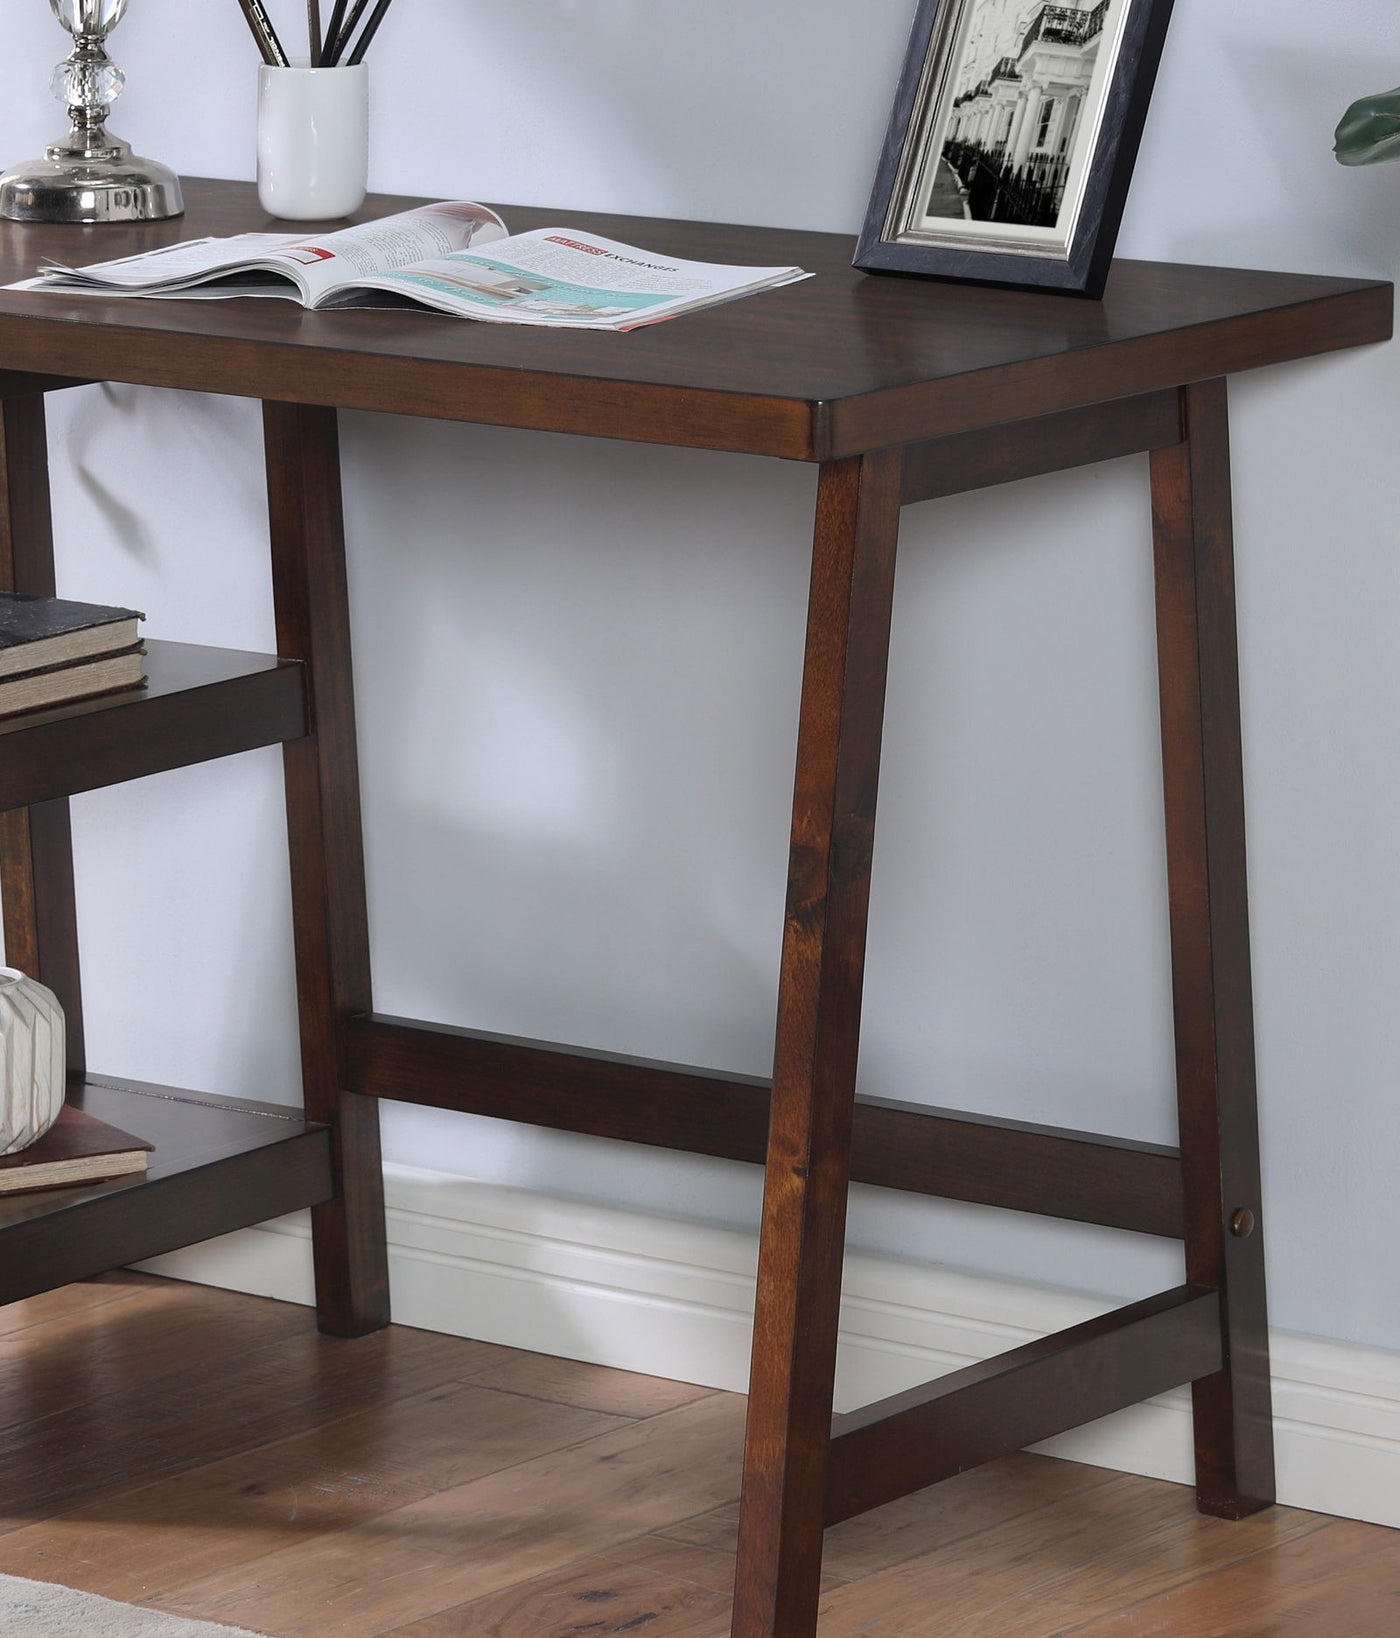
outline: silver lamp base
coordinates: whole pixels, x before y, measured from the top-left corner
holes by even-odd
[[[25,222],[68,223],[112,223],[163,219],[183,214],[184,204],[179,180],[173,171],[158,162],[134,156],[128,143],[101,133],[105,140],[82,148],[63,143],[49,147],[44,157],[15,167],[0,176],[0,218]]]

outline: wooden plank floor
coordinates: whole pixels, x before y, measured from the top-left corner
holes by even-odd
[[[0,1310],[0,1570],[289,1638],[724,1638],[733,1555],[743,1401],[728,1395],[397,1327],[357,1343],[318,1338],[305,1309],[124,1273]],[[1364,1638],[1400,1634],[1400,1533],[1280,1508],[1235,1525],[1198,1516],[1184,1488],[1024,1455],[966,1475],[829,1532],[821,1638],[1051,1638],[1072,1633],[1094,1638]]]

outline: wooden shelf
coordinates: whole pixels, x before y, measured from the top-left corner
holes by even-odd
[[[301,738],[309,731],[303,666],[299,662],[263,655],[152,640],[148,645],[147,687],[0,719],[0,812],[251,749]]]
[[[69,1102],[156,1145],[146,1174],[101,1184],[0,1198],[0,1302],[7,1302],[244,1227],[329,1199],[332,1194],[329,1130],[303,1120],[300,1110],[93,1076],[69,1086]]]

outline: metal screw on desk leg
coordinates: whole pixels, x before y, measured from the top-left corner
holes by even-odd
[[[1247,1208],[1239,1208],[1233,1213],[1230,1224],[1231,1233],[1235,1236],[1241,1238],[1247,1238],[1253,1233],[1256,1223],[1255,1213]]]

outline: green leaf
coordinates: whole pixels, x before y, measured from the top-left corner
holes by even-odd
[[[1344,165],[1359,166],[1400,159],[1400,88],[1358,100],[1347,111],[1337,128],[1334,152],[1338,161]]]

